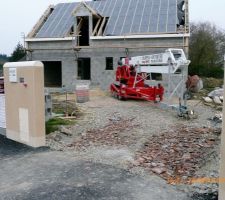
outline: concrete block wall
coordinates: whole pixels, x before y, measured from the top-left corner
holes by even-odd
[[[128,39],[124,38],[126,39],[109,39],[111,40],[103,39],[95,39],[91,40],[90,45],[93,46],[101,45],[104,46],[108,46],[112,45],[124,47],[124,46],[137,47],[147,47],[151,46],[156,47],[156,46],[169,47],[179,46],[182,47],[183,45],[183,38],[146,38]]]
[[[74,90],[75,88],[75,83],[77,75],[77,61],[75,59],[65,60],[66,59],[62,60],[62,85],[66,87],[66,89],[70,90]]]
[[[103,89],[105,90],[109,88],[110,82],[111,84],[114,80],[115,72],[116,68],[116,64],[118,59],[114,57],[114,58],[113,61],[114,70],[105,70],[106,66],[106,59],[104,58],[106,57],[96,57],[91,60],[91,80],[94,85],[98,85]],[[113,57],[108,55],[107,57]]]
[[[76,53],[72,48],[74,43],[71,41],[31,42],[28,42],[28,49],[32,50],[32,60],[49,61],[62,61],[62,84],[73,91],[75,87],[77,75],[77,58],[91,58],[91,84],[100,86],[103,89],[108,90],[110,83],[114,82],[115,76],[115,71],[117,66],[117,62],[121,57],[126,57],[125,46],[129,48],[129,56],[145,55],[162,52],[167,48],[151,48],[151,46],[156,47],[156,46],[160,47],[168,46],[173,47],[178,46],[182,47],[183,43],[183,38],[165,38],[161,39],[133,39],[125,40],[121,39],[113,40],[91,40],[90,47],[81,49]],[[113,57],[113,62],[114,70],[105,70],[106,64],[106,57]]]

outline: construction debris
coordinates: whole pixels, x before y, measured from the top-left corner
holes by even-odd
[[[208,94],[209,95],[207,96],[212,98],[216,96],[219,97],[223,96],[223,93],[224,89],[222,88],[218,88],[212,91]]]
[[[220,97],[216,96],[212,98],[214,99],[213,100],[215,104],[221,105],[222,103],[220,99]]]
[[[201,166],[205,161],[214,151],[214,147],[219,141],[218,130],[213,129],[209,128],[196,128],[184,126],[180,126],[165,132],[160,135],[156,135],[151,137],[148,142],[145,143],[144,148],[139,151],[136,156],[136,160],[133,166],[140,166],[145,168],[155,173],[168,181],[172,179],[176,179],[178,177],[184,184],[186,179],[187,180],[195,175],[195,173]]]
[[[186,82],[186,87],[188,90],[188,91],[196,93],[200,91],[203,87],[203,83],[202,79],[198,76],[197,75],[191,76],[189,74],[188,79]]]
[[[212,98],[208,97],[202,97],[205,102],[208,103],[213,103],[213,102]]]
[[[214,117],[214,120],[220,120],[218,121],[222,122],[223,114],[221,113],[216,113]]]
[[[72,136],[72,130],[68,128],[64,127],[66,126],[61,126],[60,131],[62,133],[67,136]]]
[[[220,113],[217,113],[211,118],[208,119],[211,120],[213,123],[214,121],[214,126],[218,124],[218,123],[222,123],[223,117],[223,116],[222,112],[218,112]]]
[[[213,105],[222,106],[223,98],[221,98],[217,96],[211,98],[209,97],[202,97],[206,105]]]
[[[223,88],[219,88],[218,90],[218,88],[214,90],[209,93],[207,97],[202,97],[206,105],[212,105],[214,104],[216,106],[222,106],[223,102]]]
[[[67,145],[69,147],[74,147],[79,149],[87,147],[93,145],[107,145],[111,146],[116,144],[117,145],[124,145],[129,144],[129,141],[127,137],[128,136],[121,134],[125,131],[129,131],[139,126],[138,124],[134,124],[133,122],[134,118],[129,119],[111,120],[109,124],[103,127],[102,128],[89,130],[85,133],[83,133],[79,139],[72,143]]]

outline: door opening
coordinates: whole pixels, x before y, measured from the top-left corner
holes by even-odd
[[[89,68],[91,68],[90,64],[91,66],[90,62],[90,58],[78,58],[78,75],[77,79],[84,80],[90,80],[91,76],[91,69]]]
[[[62,65],[61,61],[43,61],[44,67],[44,81],[45,87],[62,87]]]

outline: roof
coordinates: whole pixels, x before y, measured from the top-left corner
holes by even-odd
[[[134,34],[151,33],[176,33],[178,20],[178,16],[177,5],[180,0],[102,0],[98,1],[90,1],[85,3],[99,14],[104,17],[109,17],[109,19],[103,34],[105,36],[117,36]],[[71,28],[74,24],[74,19],[73,12],[80,3],[74,2],[76,3],[61,3],[56,5],[53,11],[50,15],[46,21],[39,30],[35,37],[38,38],[55,38],[66,37]]]

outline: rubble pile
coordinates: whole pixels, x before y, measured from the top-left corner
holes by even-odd
[[[149,141],[145,144],[143,149],[137,153],[134,165],[137,166],[141,166],[148,169],[153,172],[162,177],[168,181],[176,180],[178,176],[180,181],[190,180],[190,178],[194,176],[196,172],[210,155],[214,152],[215,148],[214,148],[219,142],[219,135],[220,131],[215,129],[207,128],[197,128],[184,126],[180,126],[172,129],[159,135],[152,136]]]
[[[110,145],[108,146],[117,145],[126,145],[130,143],[129,138],[125,135],[122,133],[125,131],[130,131],[136,127],[140,126],[138,125],[133,123],[134,118],[130,119],[127,119],[113,120],[107,125],[102,128],[89,130],[85,133],[82,134],[80,138],[71,144],[67,145],[69,147],[74,147],[79,149],[87,147],[93,145]]]
[[[203,99],[206,105],[210,105],[210,103],[214,103],[216,105],[222,105],[223,103],[223,93],[224,89],[222,88],[216,88],[216,89],[210,92],[207,97],[203,97]]]

